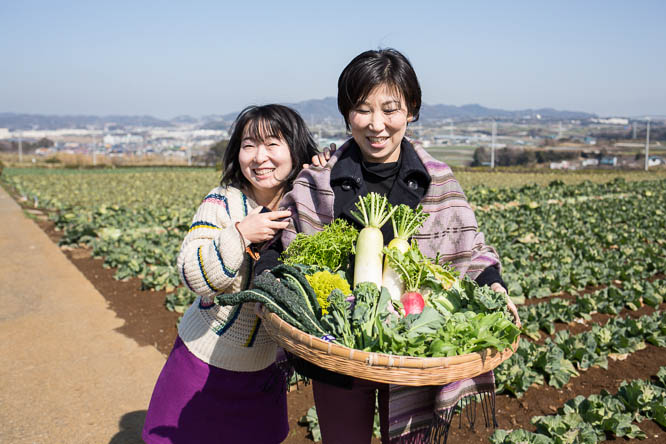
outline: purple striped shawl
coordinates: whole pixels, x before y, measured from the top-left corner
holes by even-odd
[[[433,180],[421,202],[424,212],[430,214],[419,233],[414,236],[422,252],[433,259],[439,251],[443,262],[450,262],[462,275],[467,274],[474,280],[487,266],[500,264],[498,255],[492,247],[485,245],[483,233],[479,232],[475,216],[458,182],[454,177],[450,168],[446,163],[436,160],[420,147],[413,147]],[[282,233],[282,241],[285,249],[298,233],[314,234],[322,229],[333,220],[334,204],[334,194],[330,184],[331,170],[341,155],[351,144],[347,142],[337,150],[324,168],[311,167],[302,171],[294,182],[292,190],[284,196],[280,206],[291,210],[292,214],[289,225]],[[411,148],[411,143],[402,145]]]
[[[492,247],[485,245],[483,234],[478,231],[477,221],[461,187],[447,164],[435,159],[420,147],[413,147],[431,177],[431,183],[421,202],[424,211],[429,215],[419,233],[415,237],[422,252],[433,259],[439,252],[443,262],[450,262],[457,271],[474,279],[488,266],[500,264],[498,255]],[[390,385],[389,423],[391,443],[445,442],[449,425],[457,403],[472,395],[482,394],[486,424],[491,413],[494,422],[494,374],[490,372],[483,375],[443,386],[413,387]],[[331,170],[341,155],[351,144],[347,142],[337,150],[328,163],[322,168],[312,167],[303,170],[295,180],[291,191],[284,196],[280,206],[291,210],[292,214],[289,225],[281,234],[285,249],[298,233],[315,234],[333,220],[334,206],[334,194],[330,184]],[[402,144],[410,149],[412,144]]]

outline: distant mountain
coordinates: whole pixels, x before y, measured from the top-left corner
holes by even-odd
[[[195,124],[199,122],[199,119],[189,115],[181,115],[175,117],[170,120],[170,122],[176,123],[191,124]]]
[[[169,121],[155,118],[147,115],[141,116],[115,115],[104,116],[82,115],[53,115],[31,114],[5,113],[0,113],[0,128],[8,128],[14,130],[29,130],[34,129],[47,130],[51,130],[63,128],[84,129],[91,128],[102,128],[106,125],[121,127],[138,126],[169,127],[173,124]]]
[[[499,109],[487,108],[477,104],[459,106],[447,105],[434,105],[422,104],[419,121],[426,122],[445,119],[464,119],[497,118],[515,119],[534,118],[538,115],[543,119],[584,119],[596,117],[595,114],[573,111],[560,111],[550,108],[510,111]],[[307,101],[289,104],[300,113],[305,120],[319,122],[327,120],[343,122],[337,107],[337,99],[329,97],[323,99]]]
[[[428,121],[450,119],[478,119],[483,118],[512,119],[525,119],[538,118],[548,120],[558,120],[562,119],[566,120],[577,119],[581,120],[596,117],[595,114],[573,111],[560,111],[552,108],[530,109],[511,111],[499,109],[487,108],[477,104],[472,104],[460,106],[444,105],[430,105],[424,104],[421,109],[421,121]]]
[[[296,110],[303,118],[308,123],[316,123],[327,122],[343,124],[343,120],[339,113],[337,106],[337,99],[330,97],[322,99],[314,99],[293,103],[285,103],[284,105],[288,106]],[[206,129],[215,126],[227,128],[234,120],[240,111],[238,111],[219,116],[209,116],[213,118],[205,124]]]
[[[494,118],[501,119],[516,119],[537,118],[545,120],[565,120],[578,119],[582,120],[597,117],[595,114],[575,111],[560,111],[552,108],[532,109],[510,111],[499,109],[487,108],[477,104],[472,104],[460,106],[448,105],[434,105],[422,104],[419,122],[426,123],[441,120],[451,119],[455,120],[484,119]],[[337,99],[330,97],[322,99],[315,99],[294,103],[285,104],[298,111],[307,123],[319,123],[326,122],[343,124],[343,120],[339,113],[337,106]],[[211,128],[216,126],[226,128],[236,117],[238,113],[229,113],[208,122],[206,126]]]
[[[290,104],[286,104],[292,107],[300,113],[304,120],[309,123],[314,122],[320,123],[323,122],[344,124],[344,120],[339,112],[337,104],[337,99],[333,97],[328,97],[323,99],[314,99]]]
[[[177,126],[182,124],[197,125],[205,129],[228,129],[239,111],[221,115],[210,115],[197,118],[187,115],[182,115],[168,120],[155,118],[151,116],[131,116],[119,115],[103,116],[81,115],[53,115],[0,113],[0,128],[9,128],[13,130],[24,129],[101,128],[105,126],[126,127],[146,126],[161,127]],[[477,104],[458,106],[440,104],[436,105],[422,104],[420,121],[424,123],[451,119],[456,120],[466,120],[495,118],[500,119],[522,119],[539,118],[545,120],[563,120],[578,119],[582,120],[597,117],[595,114],[573,111],[565,111],[548,108],[511,111],[499,109],[487,108]],[[337,100],[332,97],[285,104],[297,110],[308,124],[323,123],[342,125],[344,121],[337,110]]]

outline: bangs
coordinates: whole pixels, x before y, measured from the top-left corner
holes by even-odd
[[[390,80],[382,81],[381,82],[368,84],[368,85],[361,93],[358,100],[355,105],[356,108],[365,101],[372,91],[378,88],[384,87],[389,94],[392,95],[398,105],[402,108],[403,101],[406,101],[405,95],[398,84]]]
[[[412,117],[411,122],[418,120],[421,103],[421,90],[416,75],[411,64],[403,54],[391,48],[367,51],[358,55],[346,66],[338,79],[338,108],[345,120],[346,129],[350,130],[349,113],[367,99],[374,88],[384,86],[395,98],[399,99],[401,108],[403,101],[408,112]]]
[[[248,121],[244,130],[242,138],[250,138],[255,141],[263,141],[269,138],[275,138],[285,140],[278,122],[264,117],[264,118],[253,119]]]

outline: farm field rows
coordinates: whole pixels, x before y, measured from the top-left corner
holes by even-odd
[[[666,175],[664,171],[646,173],[485,173],[464,171],[456,174],[476,212],[480,228],[503,259],[503,276],[515,301],[523,303],[519,312],[524,323],[522,339],[517,353],[496,371],[499,429],[525,429],[512,435],[497,431],[494,442],[594,442],[623,435],[635,442],[645,434],[648,443],[666,440],[662,410],[647,407],[664,405],[663,372],[659,374],[659,366],[666,366],[666,316],[664,312],[666,253]],[[84,246],[121,280],[140,282],[142,289],[166,292],[166,307],[181,313],[192,300],[192,294],[181,286],[174,266],[178,250],[200,200],[220,179],[214,170],[178,168],[84,170],[4,169],[1,181],[27,206],[44,209],[60,232],[59,241],[62,246]],[[633,392],[651,393],[651,399],[630,411],[607,407],[603,414],[586,408],[589,404],[616,405],[618,390],[624,390],[614,375],[619,371],[627,381]],[[451,442],[488,442],[491,431],[452,430]],[[542,396],[549,396],[546,419],[529,419],[544,416],[543,406],[534,407]],[[589,375],[596,375],[593,381],[607,381],[593,393],[583,387],[592,383]],[[600,428],[590,428],[592,416],[603,416]],[[568,421],[556,419],[558,408]],[[589,399],[572,401],[578,394]],[[650,362],[650,366],[635,366],[639,362]]]

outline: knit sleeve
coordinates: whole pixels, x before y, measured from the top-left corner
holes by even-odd
[[[244,259],[244,240],[235,226],[236,219],[231,217],[230,205],[234,205],[233,198],[219,188],[208,194],[196,212],[188,232],[182,244],[177,263],[182,282],[191,290],[203,298],[210,300],[216,295],[225,292],[232,284],[236,278]]]

